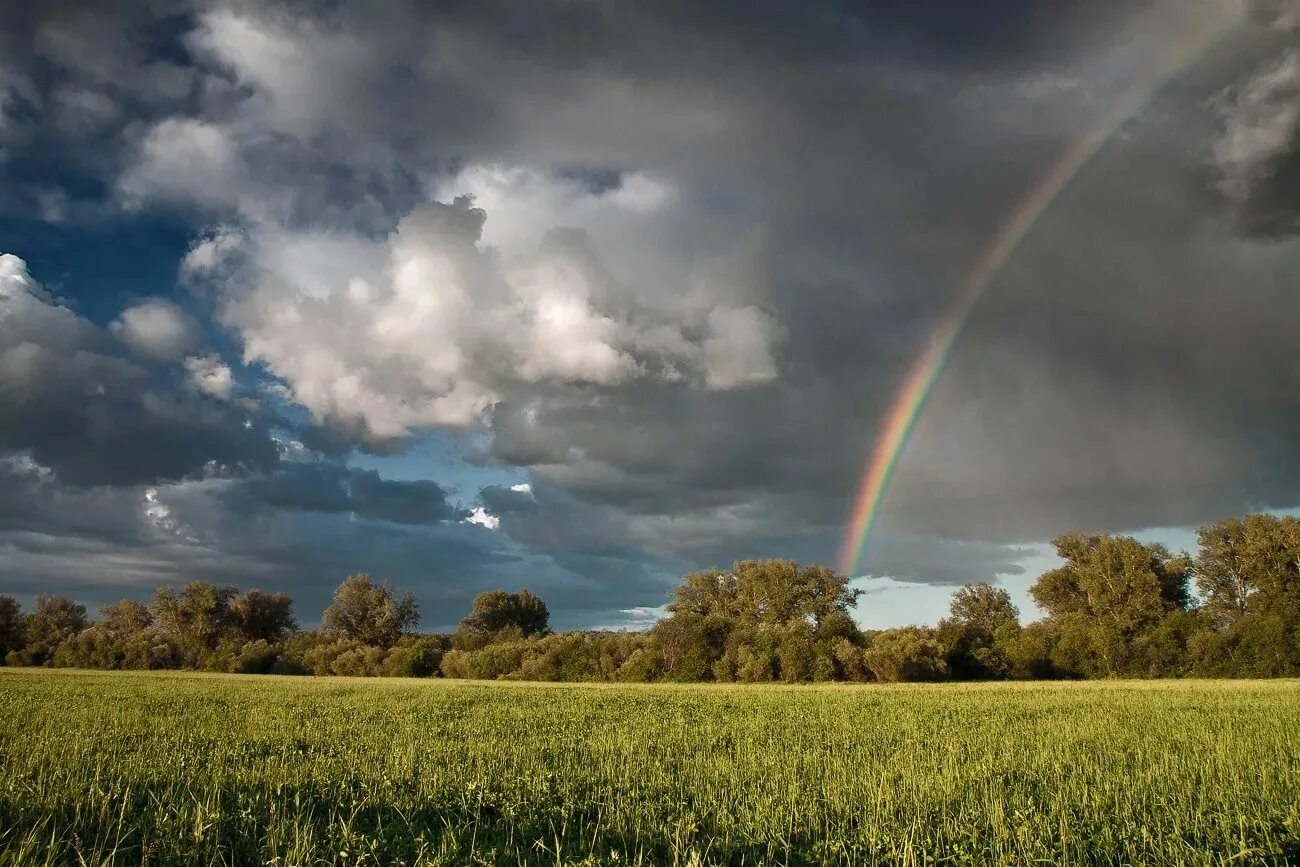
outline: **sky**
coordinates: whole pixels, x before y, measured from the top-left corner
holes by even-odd
[[[874,628],[938,620],[954,587],[979,579],[1001,584],[1032,618],[1028,585],[1055,562],[1049,540],[1067,530],[1126,532],[1186,550],[1199,523],[1249,511],[1300,508],[1300,240],[1300,0],[910,0],[640,4],[627,0],[272,2],[146,0],[111,4],[0,2],[0,592],[68,594],[91,607],[197,579],[289,591],[310,626],[346,574],[365,570],[417,595],[427,629],[451,628],[484,589],[528,587],[548,601],[555,627],[639,628],[651,623],[683,572],[771,555],[835,565],[868,459],[908,373],[953,312],[962,284],[1010,216],[1078,143],[1105,129],[1106,140],[1044,209],[974,308],[901,455],[855,578],[860,622]]]

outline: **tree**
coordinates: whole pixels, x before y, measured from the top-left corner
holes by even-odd
[[[1162,545],[1144,545],[1132,537],[1067,533],[1054,540],[1054,547],[1067,564],[1043,575],[1030,590],[1036,602],[1053,616],[1077,613],[1125,631],[1131,631],[1157,620],[1170,611],[1187,608],[1191,600],[1188,586],[1192,562],[1184,555],[1173,557]]]
[[[729,572],[714,569],[688,574],[674,592],[674,599],[668,606],[669,614],[693,614],[703,616],[719,616],[734,620],[775,625],[804,621],[815,627],[837,614],[847,614],[861,592],[849,587],[847,578],[819,565],[800,566],[792,560],[738,561]]]
[[[985,679],[1006,677],[1012,666],[995,640],[1000,631],[1018,624],[1018,611],[1006,590],[983,582],[964,585],[956,591],[950,603],[950,616],[940,622],[938,631],[940,639],[947,649],[948,666],[953,676],[959,679]]]
[[[1214,522],[1198,529],[1199,550],[1195,563],[1196,582],[1207,612],[1221,625],[1228,625],[1247,614],[1277,613],[1285,615],[1294,612],[1300,599],[1300,545],[1300,521],[1289,517],[1280,519],[1270,515],[1256,514]]]
[[[292,612],[293,599],[285,593],[268,594],[256,589],[252,589],[234,598],[231,603],[231,609],[242,637],[249,642],[263,641],[273,643],[282,641],[298,627]]]
[[[937,681],[947,678],[948,670],[943,648],[932,631],[917,627],[906,627],[882,632],[872,637],[863,656],[864,662],[878,680],[884,682]]]
[[[1161,545],[1145,545],[1132,537],[1067,533],[1053,542],[1065,565],[1042,575],[1030,590],[1035,600],[1047,613],[1059,637],[1052,649],[1052,660],[1058,670],[1108,676],[1125,673],[1134,662],[1133,646],[1136,639],[1172,612],[1186,610],[1192,602],[1188,586],[1192,563],[1185,555],[1173,556]]]
[[[1005,589],[995,587],[985,582],[974,582],[956,590],[950,603],[950,620],[990,638],[1004,625],[1018,620],[1019,612]]]
[[[25,636],[24,619],[20,605],[14,597],[7,595],[0,595],[0,661],[9,653],[20,651],[25,645]]]
[[[173,640],[181,652],[183,664],[188,667],[201,667],[220,642],[238,629],[238,620],[231,606],[237,591],[232,585],[214,585],[200,580],[188,584],[177,593],[169,588],[161,588],[155,592],[150,608],[159,629],[163,634]]]
[[[97,625],[109,631],[120,634],[134,633],[150,627],[153,623],[153,617],[147,606],[135,600],[123,599],[118,602],[103,606],[100,610],[100,619]]]
[[[792,560],[740,561],[733,568],[737,586],[736,600],[741,618],[766,623],[783,625],[798,621],[805,621],[815,627],[836,613],[847,613],[861,593],[849,587],[849,579],[825,567],[815,564],[802,567]]]
[[[413,629],[419,622],[418,606],[412,594],[407,592],[399,602],[394,596],[394,592],[389,584],[375,584],[368,573],[357,573],[346,578],[335,592],[332,604],[325,610],[322,620],[322,631],[329,635],[346,638],[369,646],[386,648],[395,645],[403,634]]]
[[[739,618],[741,614],[739,598],[739,586],[736,571],[727,572],[714,568],[685,575],[675,590],[673,601],[666,607],[671,615],[695,615],[702,617],[718,614],[731,618]]]
[[[543,601],[529,590],[521,589],[513,593],[497,590],[487,591],[476,596],[470,614],[460,622],[460,643],[466,646],[481,646],[485,643],[508,631],[523,637],[546,634],[549,630],[549,610]]]
[[[35,597],[35,609],[25,618],[25,664],[37,665],[46,664],[60,644],[88,627],[85,605],[80,604],[65,596],[54,596],[41,594]]]
[[[849,613],[858,596],[846,577],[819,565],[802,566],[791,560],[739,561],[728,572],[716,568],[685,575],[667,608],[670,616],[653,626],[651,635],[668,678],[679,680],[762,680],[777,676],[789,680],[807,680],[835,670],[835,648],[842,639],[858,644],[862,637]]]

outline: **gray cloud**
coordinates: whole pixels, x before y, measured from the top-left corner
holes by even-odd
[[[123,310],[119,317],[110,324],[110,331],[125,343],[133,351],[150,360],[168,362],[175,362],[198,348],[201,338],[199,325],[174,303],[163,298],[148,298]]]
[[[18,257],[0,254],[0,428],[0,452],[27,452],[39,464],[53,470],[63,482],[75,485],[132,484],[176,479],[215,471],[268,467],[276,461],[276,448],[267,433],[270,419],[256,408],[225,404],[179,390],[128,359],[115,354],[107,334],[45,294]]]
[[[1225,126],[1213,149],[1214,164],[1220,175],[1219,190],[1236,209],[1242,226],[1251,233],[1270,238],[1294,236],[1300,228],[1300,4],[1292,0],[1258,0],[1253,6],[1257,19],[1277,34],[1284,44],[1281,55],[1270,60],[1245,81],[1227,91],[1219,100]]]
[[[338,582],[352,571],[368,571],[415,592],[421,602],[425,629],[451,629],[468,612],[474,595],[490,588],[528,585],[556,607],[556,624],[569,627],[616,620],[639,599],[663,595],[667,576],[647,573],[638,555],[622,561],[612,554],[557,558],[511,545],[493,532],[445,519],[456,515],[426,483],[401,484],[360,473],[335,473],[317,464],[322,482],[309,478],[313,471],[301,468],[292,481],[281,478],[277,492],[252,480],[208,479],[151,487],[125,486],[73,489],[60,484],[51,473],[27,459],[0,460],[0,480],[7,494],[0,501],[0,551],[4,564],[4,591],[25,599],[54,587],[93,607],[126,596],[144,598],[156,587],[201,579],[291,592],[302,623],[314,624]],[[351,496],[340,498],[320,490],[341,476],[353,479]],[[600,564],[608,571],[590,574]],[[251,498],[265,495],[259,506]]]
[[[53,33],[84,26],[69,12],[32,25],[34,47],[61,68],[59,100],[36,89],[26,102],[64,106],[67,140],[97,128],[111,155],[95,166],[116,204],[137,215],[157,209],[198,223],[185,281],[212,302],[246,360],[283,383],[316,424],[296,433],[311,448],[392,450],[429,428],[469,428],[483,466],[528,468],[532,495],[489,487],[472,504],[501,520],[497,531],[468,525],[433,482],[399,485],[335,465],[287,466],[266,454],[269,420],[244,433],[241,403],[160,387],[137,362],[102,348],[102,331],[49,301],[32,307],[44,361],[24,368],[51,407],[23,433],[0,432],[0,447],[32,453],[60,477],[134,484],[188,478],[156,496],[195,537],[309,587],[309,571],[353,563],[419,581],[449,612],[487,582],[543,584],[560,616],[610,623],[620,609],[662,603],[670,576],[684,569],[766,554],[833,560],[863,466],[906,371],[951,309],[964,274],[1017,202],[1203,19],[1231,24],[1231,3],[914,2],[856,5],[570,3],[293,7],[247,3],[197,3],[173,25],[187,69],[171,77],[127,35],[117,56],[74,58]],[[896,474],[866,570],[938,585],[1014,572],[1032,543],[1064,530],[1185,524],[1253,507],[1300,503],[1290,325],[1296,319],[1294,3],[1260,4],[1260,22],[1185,70],[1120,131],[1044,215],[975,313]],[[126,393],[162,427],[147,449],[166,457],[172,432],[201,445],[148,473],[101,469],[105,447],[133,452],[122,439],[99,439],[78,463],[93,408],[126,432]],[[197,457],[247,467],[218,491],[194,488]],[[61,449],[49,446],[56,410],[80,433]],[[249,503],[282,538],[263,536],[237,514]],[[98,395],[84,395],[90,382],[144,383]]]
[[[314,462],[284,462],[270,475],[246,478],[224,492],[233,508],[254,505],[330,513],[346,513],[404,524],[430,524],[459,517],[462,513],[447,501],[447,492],[433,481],[391,481],[382,479],[377,472]]]

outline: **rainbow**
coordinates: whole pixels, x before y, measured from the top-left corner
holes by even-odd
[[[977,305],[987,293],[1000,271],[1020,248],[1046,212],[1125,123],[1153,99],[1172,79],[1235,28],[1236,16],[1226,15],[1188,31],[1180,49],[1172,50],[1164,63],[1154,67],[1156,74],[1147,78],[1147,85],[1123,99],[1099,126],[1076,141],[1032,188],[984,248],[960,286],[954,306],[932,335],[923,353],[908,372],[889,409],[854,499],[839,556],[840,572],[854,578],[870,538],[900,458]]]

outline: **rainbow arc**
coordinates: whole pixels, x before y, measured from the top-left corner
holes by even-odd
[[[1190,27],[1180,40],[1127,97],[1123,98],[1097,127],[1072,144],[1051,168],[1037,181],[982,250],[967,277],[961,283],[953,305],[906,376],[887,413],[854,498],[839,557],[840,572],[854,577],[859,569],[898,463],[973,313],[1002,270],[1062,194],[1127,121],[1142,110],[1172,80],[1233,29],[1238,17],[1225,8],[1222,17]]]

